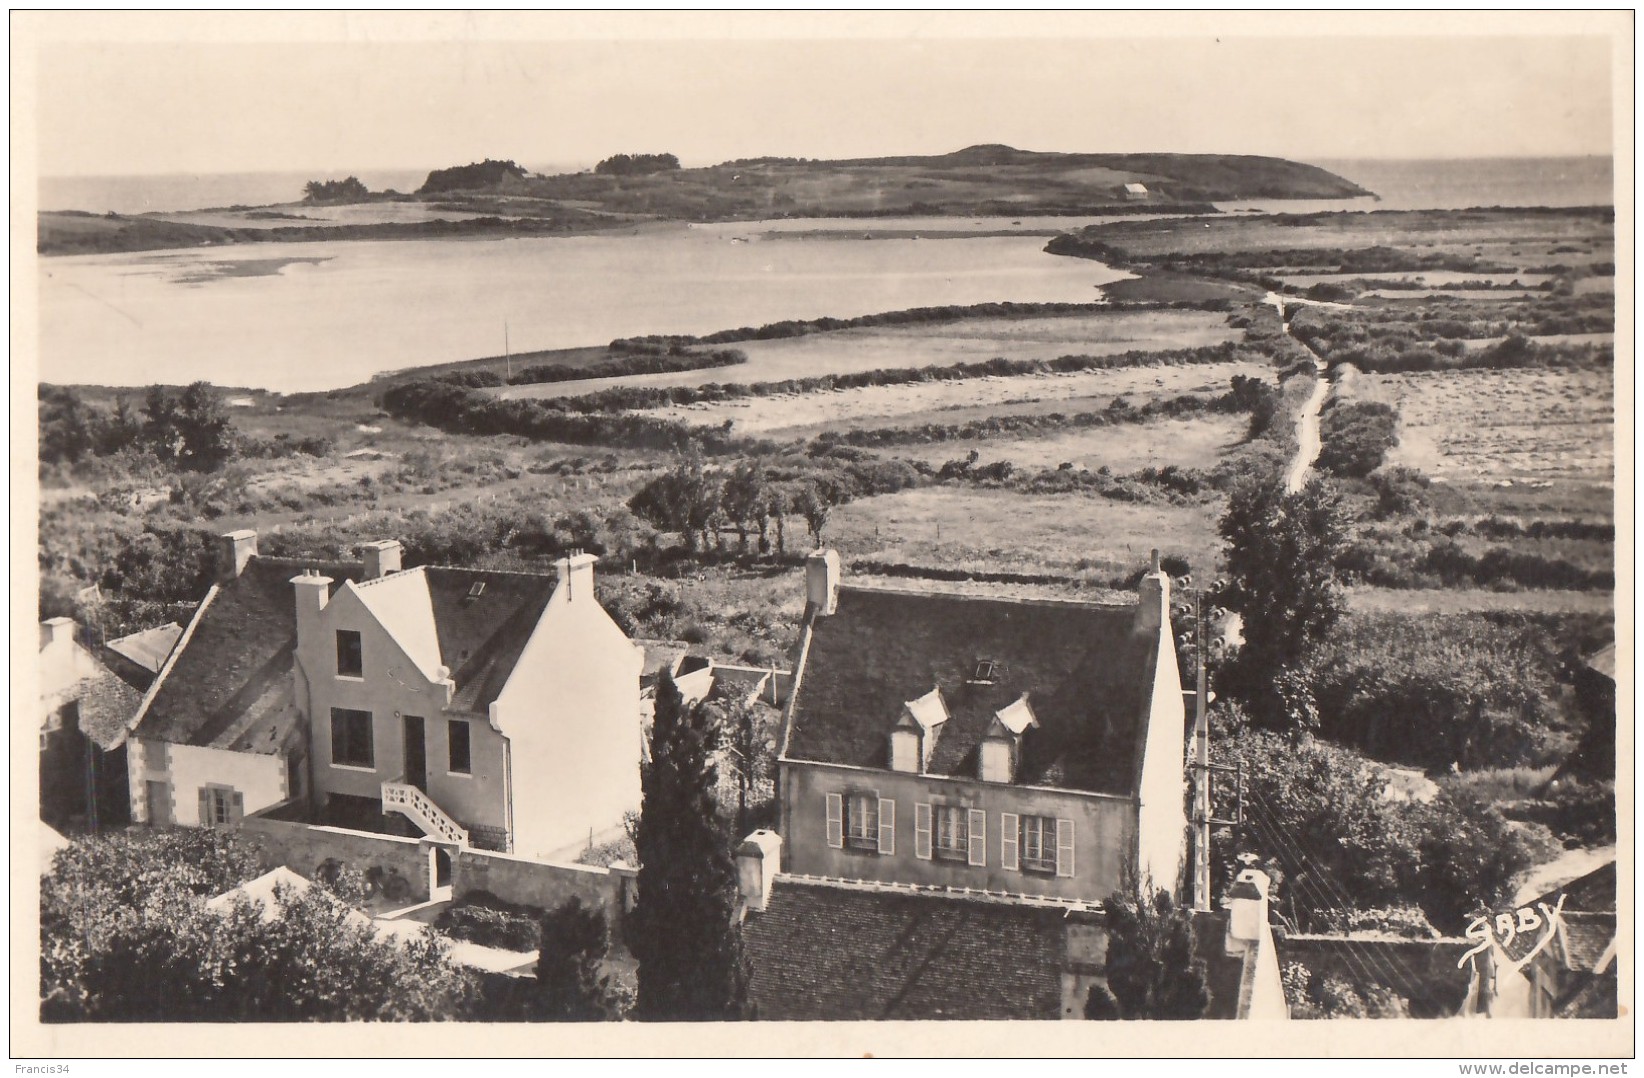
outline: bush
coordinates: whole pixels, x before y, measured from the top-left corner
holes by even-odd
[[[433,926],[452,938],[512,951],[537,951],[541,945],[543,909],[509,903],[485,891],[474,891],[464,896],[461,904],[443,910]]]
[[[1320,425],[1321,447],[1317,462],[1319,467],[1338,476],[1363,478],[1380,467],[1387,451],[1397,444],[1397,414],[1391,406],[1378,402],[1356,401],[1336,401],[1325,410]]]

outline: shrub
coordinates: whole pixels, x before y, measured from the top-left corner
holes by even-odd
[[[535,951],[541,946],[543,909],[509,903],[485,891],[474,891],[464,896],[462,903],[442,911],[434,926],[452,938],[512,951]]]
[[[1319,467],[1338,476],[1361,478],[1367,476],[1381,465],[1387,451],[1397,443],[1397,415],[1392,407],[1384,403],[1363,401],[1336,401],[1326,409],[1321,419],[1321,447],[1317,462]]]

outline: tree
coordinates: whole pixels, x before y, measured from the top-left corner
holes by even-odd
[[[39,392],[38,409],[39,435],[39,460],[44,463],[66,462],[75,463],[93,448],[92,416],[78,395],[72,389],[42,386]]]
[[[178,456],[181,463],[190,470],[214,471],[228,460],[234,452],[234,430],[220,399],[207,381],[196,381],[184,389],[178,401],[174,422],[180,449]]]
[[[1104,903],[1108,936],[1106,985],[1119,1016],[1125,1019],[1188,1020],[1200,1018],[1210,1002],[1204,961],[1196,955],[1191,911],[1177,907],[1168,891],[1144,885],[1134,894],[1117,891]],[[1110,1009],[1107,1001],[1093,991],[1086,1003],[1086,1017],[1098,1018]]]
[[[740,550],[746,552],[749,530],[762,519],[766,493],[762,470],[758,463],[750,460],[738,464],[727,477],[721,492],[721,506],[725,516],[738,531]]]
[[[705,472],[700,458],[692,455],[667,472],[657,476],[643,486],[628,502],[628,508],[638,516],[662,530],[679,532],[689,551],[699,550],[699,536],[703,546],[707,545],[710,531],[719,513],[720,489],[717,480]]]
[[[1256,722],[1277,728],[1306,729],[1312,708],[1307,695],[1306,667],[1319,643],[1340,618],[1346,606],[1336,576],[1336,562],[1346,546],[1346,523],[1338,494],[1317,477],[1295,494],[1286,493],[1278,478],[1243,485],[1233,492],[1219,530],[1226,541],[1229,582],[1219,601],[1242,616],[1244,642],[1232,666],[1225,673],[1223,685],[1246,702]]]
[[[370,193],[366,185],[355,176],[351,175],[342,180],[311,180],[306,183],[304,200],[308,202],[351,201],[363,200],[369,197]]]
[[[177,426],[177,402],[163,386],[153,384],[146,392],[143,407],[142,437],[150,450],[161,461],[171,461],[177,457],[179,450]]]
[[[736,772],[738,801],[733,834],[739,836],[748,833],[748,803],[760,780],[764,755],[760,741],[755,707],[748,699],[733,699],[726,709],[724,724],[728,737],[728,746],[731,763]]]
[[[796,506],[807,522],[807,527],[816,546],[821,547],[822,533],[830,514],[833,502],[830,492],[814,481],[805,484],[801,489],[796,500]]]
[[[620,1019],[623,1015],[624,1001],[609,977],[601,973],[601,961],[609,951],[609,928],[604,914],[598,909],[584,907],[579,898],[573,897],[544,916],[536,976],[543,1017],[557,1021],[597,1021]]]
[[[58,854],[41,884],[41,1014],[47,1021],[428,1020],[469,1017],[477,993],[472,977],[451,964],[444,943],[429,936],[401,944],[378,939],[370,921],[323,886],[275,889],[278,917],[244,899],[222,910],[207,909],[205,900],[261,873],[258,854],[235,834],[203,829],[127,832],[82,839]]]
[[[712,761],[721,736],[711,711],[700,703],[687,707],[670,675],[664,670],[656,690],[648,760],[642,773],[642,807],[634,841],[639,862],[637,905],[630,918],[629,945],[639,964],[636,1015],[647,1020],[721,1020],[739,1016],[739,949],[732,921],[735,901],[735,874],[729,834],[720,820],[715,795],[718,774]]]

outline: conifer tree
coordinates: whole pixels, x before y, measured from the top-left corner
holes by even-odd
[[[713,710],[699,704],[687,706],[668,672],[664,671],[657,687],[648,761],[642,778],[642,806],[635,841],[639,863],[637,904],[630,920],[628,943],[638,963],[636,1016],[646,1020],[671,1021],[725,1020],[740,1016],[739,950],[732,920],[735,902],[735,873],[729,835],[719,816],[715,795],[717,770],[712,760],[721,736]]]

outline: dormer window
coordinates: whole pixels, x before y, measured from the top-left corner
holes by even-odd
[[[938,686],[918,699],[906,702],[903,711],[890,735],[891,770],[913,773],[923,773],[928,767],[940,729],[950,716]]]
[[[474,582],[466,595],[466,599],[470,601],[476,600],[483,595],[486,585],[484,581]]]
[[[983,685],[992,685],[1006,679],[1007,673],[1005,664],[999,661],[985,658],[977,661],[971,676],[968,680],[970,684]]]
[[[1020,761],[1022,739],[1027,728],[1039,726],[1025,692],[1019,699],[995,712],[984,734],[979,753],[979,776],[984,782],[1013,782]]]

